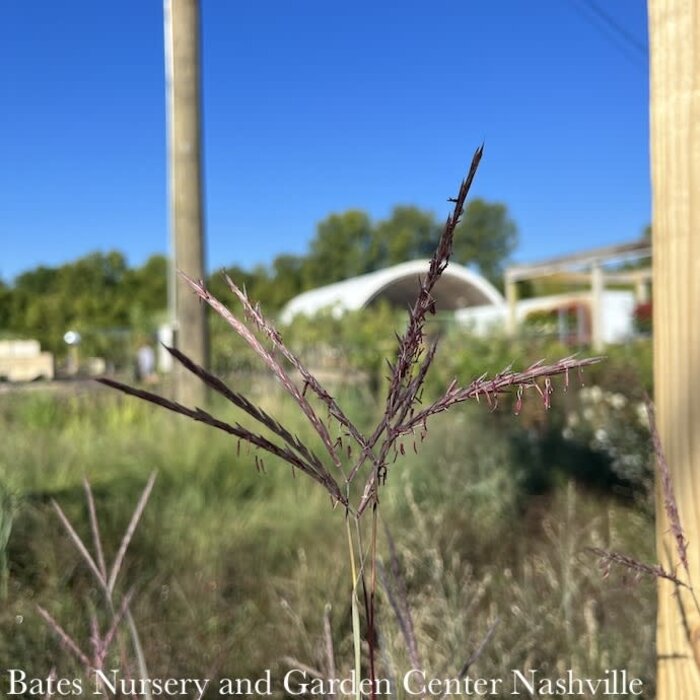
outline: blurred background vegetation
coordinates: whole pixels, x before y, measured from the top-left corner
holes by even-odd
[[[146,336],[153,337],[158,326],[167,321],[167,262],[163,255],[154,255],[140,266],[130,267],[122,253],[112,251],[94,253],[58,267],[39,267],[19,275],[12,282],[0,283],[0,336],[34,338],[59,359],[68,352],[62,336],[70,329],[81,334],[81,352],[84,357],[104,357],[110,366],[122,370],[129,365],[133,352]],[[353,210],[331,215],[319,223],[305,255],[281,254],[268,265],[245,270],[234,265],[224,270],[273,316],[294,296],[306,290],[410,260],[430,257],[443,223],[430,212],[411,206],[396,206],[387,220],[373,222],[364,211]],[[517,229],[503,204],[474,199],[468,205],[457,235],[453,261],[473,266],[499,286],[503,265],[517,244]],[[221,326],[212,327],[213,367],[227,367],[229,357],[221,351]],[[213,294],[226,298],[229,292],[219,271],[206,280]]]
[[[100,595],[50,505],[54,498],[89,540],[82,481],[86,475],[94,488],[105,541],[112,555],[150,471],[158,471],[157,485],[131,548],[120,586],[137,586],[133,609],[152,676],[256,677],[269,667],[281,678],[290,658],[315,667],[323,665],[323,614],[329,605],[339,673],[351,670],[350,578],[340,512],[333,512],[322,492],[268,459],[264,474],[257,471],[254,456],[224,436],[83,381],[5,388],[0,395],[0,662],[17,662],[45,677],[54,666],[64,675],[81,672],[35,611],[40,603],[79,641],[90,636],[87,611],[100,608]],[[435,674],[454,675],[497,618],[500,626],[476,668],[481,676],[502,677],[512,669],[538,668],[554,675],[570,668],[588,678],[618,666],[643,679],[652,698],[654,679],[654,584],[616,576],[604,581],[587,545],[619,550],[654,561],[650,447],[641,397],[651,389],[651,345],[648,338],[609,348],[604,362],[558,383],[550,411],[533,391],[517,418],[507,397],[494,411],[483,403],[465,406],[436,419],[417,455],[411,448],[391,471],[381,510],[395,542],[425,667]],[[166,320],[166,259],[158,255],[133,268],[119,252],[95,253],[60,267],[30,270],[0,288],[0,326],[6,336],[36,338],[60,359],[67,350],[62,336],[69,328],[82,334],[81,353],[102,357],[117,371],[129,371],[135,348]],[[336,214],[321,222],[305,256],[280,255],[267,267],[225,270],[272,316],[301,291],[411,259],[427,257],[440,227],[432,214],[404,205],[378,223],[359,210]],[[361,312],[298,318],[282,331],[286,342],[335,392],[359,425],[370,429],[383,412],[386,366],[406,316],[381,303]],[[425,388],[425,398],[435,397],[456,377],[462,384],[481,375],[586,350],[558,344],[542,331],[542,319],[534,317],[519,342],[499,335],[477,338],[439,314],[427,326],[428,335],[441,339],[439,354]],[[309,442],[315,435],[220,317],[210,316],[212,367]],[[518,233],[504,206],[477,199],[469,203],[453,260],[473,266],[498,286],[500,274]],[[399,676],[409,667],[404,644],[387,598],[379,599],[382,669]],[[219,273],[207,280],[211,291],[225,301],[232,297]],[[214,404],[214,412],[232,413],[230,407]],[[550,291],[533,287],[522,293]]]
[[[120,586],[137,586],[134,611],[152,676],[255,676],[270,667],[281,678],[287,656],[316,667],[323,662],[323,610],[329,605],[340,672],[351,669],[350,581],[341,512],[334,512],[322,491],[267,458],[265,473],[256,471],[253,455],[221,434],[87,383],[0,394],[0,464],[3,603],[0,607],[0,656],[46,676],[54,665],[64,674],[80,672],[34,610],[39,602],[79,640],[90,636],[86,611],[100,605],[100,596],[49,503],[55,498],[87,539],[88,521],[82,490],[83,474],[92,482],[108,551],[112,556],[150,471],[159,472],[155,489],[131,548]],[[416,456],[411,448],[389,473],[382,513],[396,543],[425,667],[435,674],[455,674],[497,617],[500,626],[474,670],[483,676],[501,676],[513,668],[538,668],[553,675],[571,667],[586,677],[598,677],[604,668],[623,668],[645,680],[645,697],[653,697],[655,586],[613,573],[606,581],[585,546],[611,548],[654,562],[654,545],[649,438],[641,406],[643,391],[651,388],[651,348],[648,340],[610,348],[605,362],[558,383],[549,412],[533,392],[516,418],[508,399],[492,412],[485,403],[464,406],[435,420]],[[378,307],[371,313],[298,320],[283,334],[290,345],[321,372],[328,360],[327,380],[359,425],[370,427],[381,414],[385,363],[401,321],[391,309]],[[428,332],[441,335],[441,348],[425,392],[435,395],[457,376],[462,382],[513,363],[518,369],[542,358],[553,360],[572,352],[545,339],[516,343],[500,337],[476,338],[435,321]],[[218,354],[232,384],[246,391],[307,441],[315,438],[296,410],[223,329]],[[387,599],[380,599],[383,668],[401,675],[409,662]],[[215,404],[213,410],[231,418],[231,408]]]

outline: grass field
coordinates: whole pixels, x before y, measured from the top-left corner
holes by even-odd
[[[85,475],[93,487],[108,559],[113,554],[150,472],[158,472],[154,490],[127,555],[117,590],[136,586],[132,608],[151,676],[257,677],[269,668],[278,679],[293,662],[324,669],[324,611],[329,610],[338,672],[348,672],[353,662],[344,515],[310,481],[292,476],[286,467],[266,461],[265,474],[256,471],[253,455],[226,436],[101,388],[78,394],[11,393],[0,396],[0,483],[2,490],[0,534],[9,532],[1,561],[5,600],[0,608],[0,666],[17,665],[45,677],[53,667],[62,675],[79,674],[80,668],[36,612],[40,603],[76,639],[88,643],[90,610],[100,611],[101,598],[71,540],[62,529],[50,502],[55,498],[87,542],[89,533],[82,481]],[[606,668],[623,668],[645,680],[645,697],[653,697],[655,588],[652,581],[631,581],[613,572],[605,581],[587,546],[610,548],[653,562],[653,526],[648,499],[610,486],[571,466],[601,459],[570,441],[552,451],[538,418],[490,412],[474,404],[435,420],[424,447],[393,467],[383,497],[383,519],[395,542],[423,664],[433,674],[455,674],[497,618],[497,630],[474,669],[480,676],[498,676],[516,669],[538,668],[555,675],[571,667],[585,677],[598,677]],[[381,665],[386,673],[401,674],[409,668],[405,645],[387,595],[379,599]],[[267,408],[311,440],[311,433],[291,407],[267,389],[260,397]],[[365,390],[353,388],[344,395],[359,422],[370,422],[379,410]]]

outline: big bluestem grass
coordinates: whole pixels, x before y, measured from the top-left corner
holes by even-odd
[[[55,498],[92,552],[92,540],[80,475],[89,474],[108,561],[115,554],[149,471],[157,468],[159,477],[122,567],[117,592],[137,586],[131,603],[151,675],[159,678],[188,672],[205,677],[256,677],[268,667],[277,680],[289,669],[281,660],[288,655],[326,673],[324,611],[328,603],[337,677],[352,667],[352,645],[344,532],[330,526],[326,492],[271,466],[265,475],[255,473],[253,455],[245,448],[236,458],[236,446],[225,433],[197,426],[185,431],[186,421],[109,391],[95,391],[74,401],[64,394],[44,397],[57,405],[50,410],[37,392],[9,397],[0,406],[9,409],[14,423],[4,434],[18,445],[1,457],[12,487],[22,498],[9,546],[9,597],[0,614],[0,658],[46,674],[55,665],[59,676],[77,675],[77,665],[34,611],[38,601],[84,649],[89,649],[86,611],[103,609],[103,596],[70,538],[64,534],[48,498]],[[623,667],[645,679],[645,688],[653,698],[653,581],[629,585],[630,575],[603,580],[581,551],[586,545],[635,554],[652,562],[653,528],[647,517],[612,495],[579,487],[574,509],[558,486],[546,495],[524,496],[516,476],[528,464],[509,442],[524,429],[523,418],[513,419],[504,400],[497,417],[475,402],[436,418],[418,455],[410,448],[382,492],[381,517],[392,530],[422,664],[431,673],[456,674],[497,617],[501,621],[471,673],[504,678],[511,668],[576,668],[586,677],[602,668]],[[391,665],[399,679],[412,662],[379,576],[377,624],[379,673],[384,677]],[[311,445],[312,431],[273,381],[258,381],[245,393]],[[367,425],[382,412],[366,393],[335,387],[344,409]],[[380,563],[390,569],[388,546],[380,520]],[[570,600],[570,631],[562,623],[561,600]],[[39,425],[44,413],[55,416],[42,431],[33,430],[36,410]],[[213,401],[212,413],[232,418],[221,400]],[[544,410],[534,400],[523,408],[539,414]],[[557,396],[554,411],[564,407],[563,396]]]
[[[97,611],[90,610],[88,644],[83,646],[71,636],[49,611],[39,605],[38,612],[60,642],[62,647],[76,660],[86,676],[98,671],[107,671],[114,666],[115,659],[126,678],[149,678],[145,656],[131,610],[131,603],[134,593],[133,588],[120,595],[116,589],[126,554],[149,498],[155,481],[155,472],[149,479],[140,497],[112,561],[108,567],[92,490],[88,481],[83,480],[92,542],[88,545],[80,536],[58,503],[54,501],[53,506],[63,528],[96,582],[104,598],[104,608],[107,613],[107,624],[102,624]],[[126,625],[131,644],[127,644],[120,631]],[[150,700],[150,694],[145,699]]]
[[[645,575],[660,579],[665,579],[680,587],[688,589],[692,595],[696,609],[700,614],[700,608],[691,583],[688,559],[688,542],[680,518],[678,504],[674,489],[670,466],[667,461],[656,425],[655,407],[649,397],[645,395],[645,401],[650,433],[663,499],[663,507],[675,543],[678,562],[685,572],[685,581],[676,575],[676,571],[668,571],[658,564],[648,564],[622,553],[602,550],[598,548],[590,548],[591,552],[600,558],[606,576],[614,564],[640,575]]]
[[[653,584],[645,580],[634,586],[620,579],[602,580],[584,550],[590,544],[609,549],[639,548],[645,552],[649,530],[641,515],[606,498],[591,499],[585,491],[570,487],[549,499],[544,517],[510,510],[501,523],[482,527],[478,514],[470,518],[470,503],[453,478],[459,471],[456,464],[448,477],[452,485],[434,485],[436,500],[407,473],[398,474],[384,499],[382,509],[393,530],[395,556],[386,541],[380,557],[377,654],[381,677],[399,678],[417,662],[395,608],[410,615],[418,661],[431,677],[455,677],[480,650],[470,674],[505,679],[514,668],[573,668],[584,677],[594,676],[603,668],[623,667],[645,679],[645,689],[653,698]],[[288,653],[292,669],[298,660],[322,674],[327,672],[322,614],[324,600],[336,600],[331,613],[336,665],[342,679],[350,671],[352,655],[347,608],[334,577],[320,576],[322,555],[307,553],[292,576],[275,584],[285,605],[276,624],[288,631]],[[432,452],[436,439],[444,436],[442,424],[431,429],[431,441],[426,451]],[[474,554],[475,540],[482,540],[491,551],[481,556]],[[404,518],[394,508],[399,499],[408,512]],[[283,625],[292,608],[295,625]],[[534,500],[531,506],[539,511],[543,503]],[[513,518],[518,518],[517,535],[513,530]]]
[[[447,219],[425,275],[419,279],[416,299],[410,309],[405,330],[398,337],[394,359],[388,363],[389,375],[383,414],[372,431],[362,432],[325,387],[283,341],[282,335],[234,281],[227,277],[226,282],[243,310],[241,318],[210,293],[203,283],[180,273],[188,286],[244,340],[292,400],[315,433],[321,450],[316,450],[261,407],[175,348],[167,348],[174,358],[209,387],[247,416],[249,424],[225,421],[201,407],[189,407],[156,394],[106,378],[99,380],[104,384],[227,433],[240,442],[251,444],[257,451],[256,465],[260,471],[265,471],[265,457],[271,457],[318,484],[330,497],[332,504],[343,508],[349,548],[348,554],[352,578],[352,610],[355,671],[360,675],[360,608],[364,609],[369,676],[374,679],[377,635],[375,598],[378,581],[378,516],[382,490],[397,459],[410,450],[417,451],[427,434],[431,418],[469,400],[482,401],[493,410],[503,394],[515,394],[515,412],[519,413],[525,393],[537,394],[546,408],[550,406],[554,377],[562,376],[566,386],[570,376],[598,360],[568,357],[551,364],[538,361],[520,372],[508,367],[490,378],[485,374],[465,384],[454,378],[433,402],[422,404],[423,386],[437,353],[437,342],[426,339],[425,320],[437,310],[433,292],[450,261],[455,231],[464,210],[466,199],[483,154],[479,148],[453,202],[453,210]],[[407,613],[396,611],[400,625],[409,630]],[[371,521],[366,531],[360,526],[364,515],[371,512]]]
[[[450,259],[455,231],[482,155],[481,147],[475,154],[468,174],[454,200],[454,208],[447,220],[425,276],[420,279],[416,300],[410,310],[406,330],[398,337],[395,358],[389,365],[388,388],[383,416],[370,434],[363,434],[332,396],[284,343],[282,335],[229,277],[226,281],[243,308],[243,321],[207,290],[203,283],[182,275],[194,292],[228,323],[258,356],[306,417],[320,439],[325,454],[319,456],[269,414],[175,348],[167,348],[175,358],[209,387],[243,411],[263,433],[238,423],[229,423],[198,407],[187,407],[159,395],[106,378],[99,379],[102,383],[220,430],[254,446],[260,453],[260,468],[265,453],[287,463],[294,472],[301,472],[321,485],[329,494],[334,504],[341,504],[352,517],[359,518],[369,506],[376,506],[391,465],[408,444],[419,443],[426,437],[428,422],[434,416],[470,399],[482,400],[494,409],[501,394],[516,393],[516,413],[526,391],[536,392],[548,408],[553,390],[552,378],[561,375],[568,386],[569,374],[596,362],[599,358],[579,359],[569,356],[550,365],[540,361],[520,372],[508,367],[490,378],[485,374],[464,385],[453,379],[438,399],[426,406],[421,404],[421,391],[437,350],[437,343],[426,341],[425,324],[427,316],[436,312],[432,293]],[[364,481],[361,495],[353,503],[350,487],[359,476]]]
[[[8,491],[5,487],[0,486],[0,600],[6,600],[8,591],[8,572],[7,555],[6,551],[18,505],[16,496]]]
[[[608,576],[613,567],[618,567],[633,574],[637,579],[644,576],[659,580],[666,580],[674,585],[678,604],[687,642],[692,652],[696,666],[700,669],[700,632],[697,627],[691,629],[688,622],[689,618],[681,591],[685,590],[689,595],[691,606],[696,614],[700,615],[700,602],[693,586],[688,557],[688,541],[681,520],[670,467],[666,457],[656,423],[656,414],[654,405],[648,395],[644,395],[650,433],[656,464],[657,478],[659,483],[664,512],[675,546],[676,565],[671,571],[658,564],[651,564],[620,552],[591,547],[589,551],[599,559],[604,576]],[[668,558],[672,561],[673,553],[669,552]]]

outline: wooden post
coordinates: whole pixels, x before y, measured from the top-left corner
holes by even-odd
[[[585,306],[580,303],[577,305],[576,316],[577,344],[581,344],[590,342],[590,331],[588,327]]]
[[[517,326],[516,307],[518,298],[517,283],[507,269],[505,275],[505,287],[507,306],[506,329],[508,336],[515,337],[517,330]]]
[[[603,327],[603,304],[604,280],[603,269],[598,261],[592,265],[591,272],[591,335],[592,347],[594,351],[599,352],[604,348]]]
[[[169,303],[175,319],[175,346],[197,363],[206,367],[208,363],[208,337],[205,305],[176,276],[173,268],[179,269],[196,279],[205,279],[201,159],[200,92],[199,0],[164,0],[170,184],[171,265],[169,291],[171,297]],[[175,370],[175,392],[177,400],[188,405],[202,405],[206,393],[203,383],[176,363]]]
[[[672,477],[680,518],[690,545],[688,555],[692,584],[700,585],[700,198],[700,10],[692,0],[649,0],[651,131],[651,159],[653,202],[653,330],[655,397],[659,432]],[[700,647],[700,617],[686,590],[660,580],[658,591],[657,644],[657,700],[700,699],[700,673],[697,660]],[[657,556],[663,567],[684,576],[665,512],[663,492],[657,484]]]
[[[636,302],[639,304],[645,304],[649,302],[649,291],[647,279],[644,273],[642,273],[637,276],[635,283],[635,290]]]
[[[558,341],[563,344],[567,343],[569,330],[567,323],[567,315],[565,309],[561,307],[557,308],[557,331]]]

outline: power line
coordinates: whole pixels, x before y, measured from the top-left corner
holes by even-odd
[[[581,0],[595,13],[612,29],[643,57],[646,58],[648,54],[648,47],[627,30],[601,7],[592,0]]]
[[[629,31],[605,10],[598,5],[594,0],[580,0],[576,5],[582,4],[597,18],[597,22],[588,14],[581,12],[582,16],[586,18],[589,22],[598,28],[606,28],[605,34],[619,48],[629,55],[633,56],[637,59],[644,59],[645,65],[648,58],[648,48],[645,43],[641,41]]]

